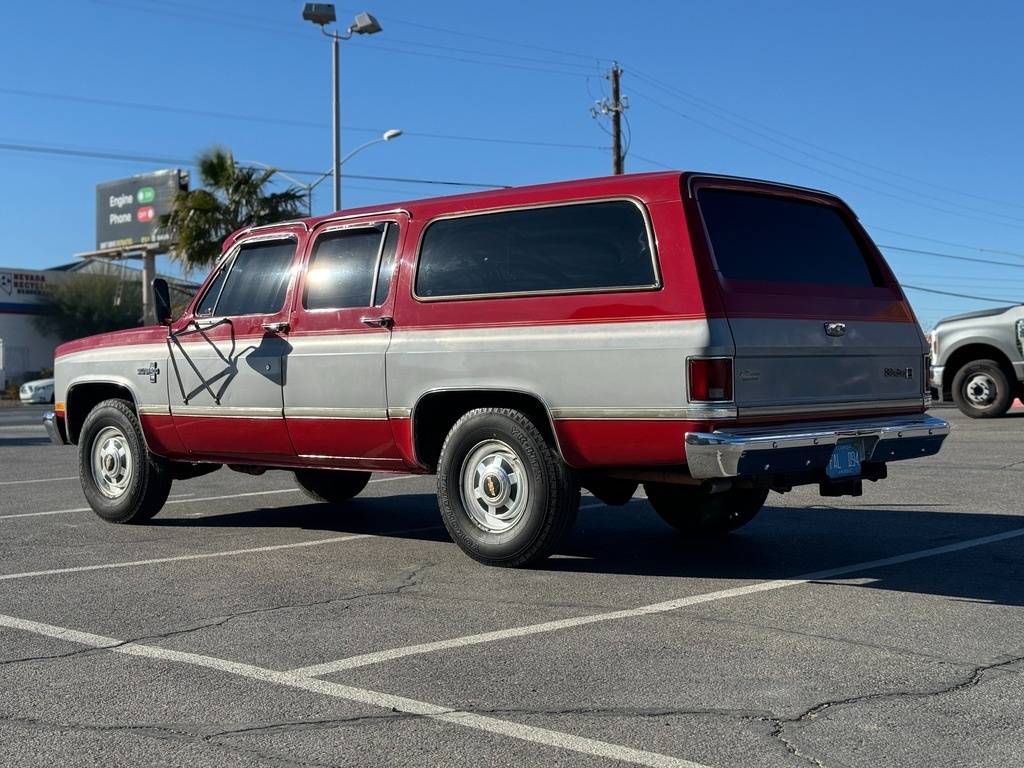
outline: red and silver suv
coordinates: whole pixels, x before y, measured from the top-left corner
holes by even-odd
[[[62,345],[56,360],[56,412],[46,420],[54,440],[78,444],[85,496],[98,515],[113,522],[142,522],[161,510],[172,482],[224,465],[252,472],[283,467],[315,499],[340,504],[364,489],[371,471],[436,473],[441,513],[451,536],[471,557],[495,565],[525,565],[551,553],[575,520],[581,486],[608,504],[625,504],[642,482],[652,506],[669,524],[691,535],[722,534],[751,520],[770,492],[816,483],[825,495],[860,494],[862,481],[884,479],[888,462],[935,454],[949,431],[946,422],[927,415],[926,341],[893,275],[850,209],[834,196],[817,191],[737,178],[670,172],[574,181],[361,209],[236,232],[224,245],[223,256],[185,313],[165,325],[108,334]]]

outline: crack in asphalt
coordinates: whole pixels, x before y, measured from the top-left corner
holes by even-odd
[[[120,641],[100,648],[94,647],[83,647],[65,653],[30,656],[0,661],[0,667],[31,662],[65,659],[113,650],[129,645],[164,640],[222,626],[236,619],[247,616],[277,612],[285,610],[351,602],[363,598],[399,594],[424,583],[423,573],[434,565],[434,563],[421,563],[400,573],[397,582],[384,588],[314,601],[285,603],[277,605],[243,610],[216,617],[203,623],[159,633],[152,633]]]
[[[832,642],[839,644],[870,649],[907,657],[923,659],[941,664],[963,668],[977,666],[975,661],[951,659],[905,648],[821,633],[805,631],[778,626],[722,617],[717,617],[707,614],[689,614],[688,618],[702,621],[713,624],[724,624],[774,632],[783,635],[788,635]]]
[[[942,696],[973,688],[981,684],[986,674],[994,670],[1003,669],[1024,662],[1024,655],[974,667],[968,676],[942,688],[923,690],[905,690],[883,691],[821,702],[811,707],[795,717],[785,718],[777,715],[753,718],[769,723],[773,726],[769,736],[779,741],[785,747],[787,752],[819,768],[827,768],[826,764],[819,759],[802,751],[792,738],[785,733],[786,727],[803,725],[814,720],[823,713],[834,708],[861,704],[867,702],[906,698],[926,698]]]
[[[0,713],[0,722],[12,723],[44,730],[65,731],[70,730],[105,734],[122,732],[162,740],[209,746],[222,751],[258,757],[264,760],[286,766],[293,766],[297,768],[336,768],[334,763],[311,762],[283,756],[239,744],[216,741],[220,733],[206,734],[182,725],[177,726],[156,724],[104,725],[89,723],[47,721],[42,719]]]

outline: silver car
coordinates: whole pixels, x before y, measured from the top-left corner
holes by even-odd
[[[54,403],[54,378],[47,378],[30,381],[25,383],[20,387],[19,396],[22,403],[31,404]]]

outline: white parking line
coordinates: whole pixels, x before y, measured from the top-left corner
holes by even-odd
[[[24,484],[35,484],[62,481],[78,480],[80,476],[76,475],[74,476],[24,480],[4,481],[0,481],[0,486],[6,486]]]
[[[165,563],[226,557],[244,554],[266,552],[288,549],[318,546],[372,537],[374,534],[352,534],[347,535],[286,544],[272,545],[206,553],[200,553],[151,559],[79,566],[0,575],[0,581],[20,579],[33,577],[103,570],[109,570]]]
[[[418,700],[311,678],[243,663],[148,645],[127,643],[117,639],[0,614],[0,626],[123,654],[201,667],[266,683],[289,687],[401,713],[414,715],[532,743],[653,768],[707,768],[700,764],[666,755],[650,752],[561,732],[449,708]]]
[[[296,675],[320,676],[397,659],[514,638],[551,632],[597,623],[669,612],[690,606],[791,587],[877,568],[885,567],[942,555],[1024,536],[1024,527],[1000,533],[886,558],[863,562],[796,576],[791,579],[779,579],[690,596],[639,607],[545,622],[374,652],[291,670]]]
[[[299,488],[287,488],[262,491],[193,498],[183,498],[188,494],[183,494],[179,497],[170,499],[165,503],[170,504],[193,503],[224,500],[268,495],[300,492]],[[28,517],[43,516],[88,512],[92,508],[86,507],[59,510],[1,515],[0,520]],[[383,483],[412,478],[421,475],[399,475],[391,477],[380,478],[370,481],[370,483]],[[35,481],[13,481],[17,482],[37,482]],[[68,478],[55,478],[59,479],[70,479]]]
[[[262,491],[194,498],[181,498],[169,499],[166,504],[177,504],[224,500],[249,497],[300,492],[296,487],[286,489],[277,489]],[[42,512],[20,513],[0,516],[0,520],[27,517],[77,513],[92,511],[90,507],[75,508]]]

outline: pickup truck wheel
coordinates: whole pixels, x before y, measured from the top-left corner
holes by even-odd
[[[437,476],[438,498],[444,524],[452,538],[467,555],[485,564],[510,567],[524,566],[547,557],[555,550],[574,523],[579,505],[580,491],[577,479],[534,423],[523,413],[510,409],[480,408],[465,414],[451,429],[442,447]]]
[[[960,411],[972,418],[992,418],[1002,416],[1009,410],[1013,398],[1011,388],[1007,377],[997,362],[990,360],[980,360],[966,364],[959,370],[954,378],[952,389],[953,398]]]
[[[172,483],[172,477],[166,462],[148,452],[138,419],[131,405],[123,400],[112,399],[101,402],[86,417],[78,440],[80,477],[84,493],[90,506],[99,517],[112,523],[135,523],[147,521],[160,511],[167,499]]]
[[[351,499],[360,493],[367,485],[371,476],[370,472],[333,470],[300,469],[295,471],[296,482],[305,494],[316,501],[334,504],[341,504]]]
[[[681,532],[691,536],[708,536],[723,535],[750,522],[762,508],[768,493],[768,489],[733,489],[713,494],[706,487],[656,483],[645,483],[644,487],[648,498],[656,513],[667,523]]]

